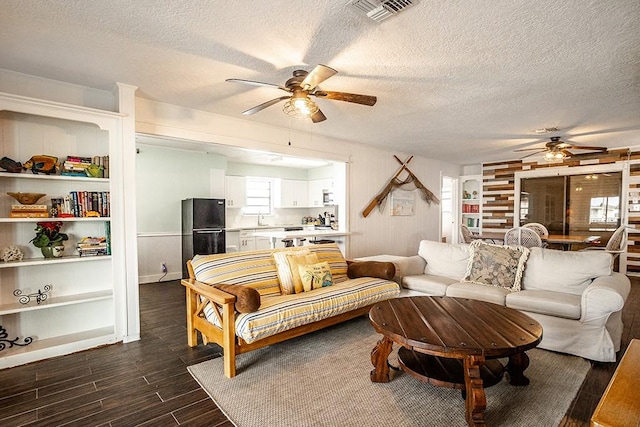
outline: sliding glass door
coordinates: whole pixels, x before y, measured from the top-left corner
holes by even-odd
[[[532,222],[540,223],[546,226],[550,234],[591,234],[595,232],[604,236],[615,230],[620,224],[620,205],[622,198],[622,172],[617,172],[531,178],[522,178],[520,186],[520,208],[519,217],[521,225]]]

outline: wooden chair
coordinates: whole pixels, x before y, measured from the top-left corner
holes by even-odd
[[[468,244],[472,242],[473,241],[472,234],[472,233],[468,226],[461,224],[460,227],[460,234],[461,242],[464,243]]]
[[[529,228],[520,227],[516,227],[509,230],[505,233],[504,242],[505,245],[517,245],[527,247],[543,247],[542,241],[539,235],[533,230]]]

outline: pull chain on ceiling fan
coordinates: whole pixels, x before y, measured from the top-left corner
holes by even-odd
[[[567,150],[585,150],[603,152],[607,151],[607,147],[585,146],[576,145],[561,141],[559,136],[549,138],[552,139],[546,143],[544,147],[513,150],[514,152],[535,151],[521,158],[522,159],[538,154],[544,153],[544,159],[548,161],[557,161],[574,156],[574,154]]]
[[[251,115],[277,103],[286,100],[282,111],[295,118],[310,118],[315,123],[326,120],[326,116],[322,112],[317,105],[309,96],[373,106],[378,99],[374,96],[320,90],[317,86],[338,72],[337,71],[320,63],[310,72],[303,70],[295,70],[292,77],[285,82],[284,86],[275,84],[239,79],[227,79],[228,82],[235,82],[257,86],[272,87],[291,93],[287,96],[282,96],[263,103],[244,111],[243,115]]]

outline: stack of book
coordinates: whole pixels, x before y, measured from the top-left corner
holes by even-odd
[[[107,240],[105,237],[83,237],[77,245],[78,254],[82,257],[89,256],[93,256],[108,255]]]
[[[85,171],[92,163],[92,157],[71,156],[67,156],[67,160],[63,163],[62,168],[61,175],[70,176],[87,176]]]
[[[49,218],[49,210],[47,205],[41,204],[34,204],[32,205],[12,205],[10,215],[11,218]]]
[[[97,156],[89,157],[69,155],[62,166],[61,175],[70,176],[94,176],[87,172],[87,169],[91,168],[95,169],[100,167],[98,174],[100,176],[95,176],[101,178],[109,178],[109,156]]]

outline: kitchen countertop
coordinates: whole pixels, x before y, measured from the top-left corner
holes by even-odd
[[[341,237],[350,235],[352,233],[348,232],[335,230],[304,230],[302,231],[260,231],[252,233],[254,237],[265,237],[270,238],[272,248],[276,247],[277,240],[282,239],[293,239],[296,245],[298,245],[297,239],[306,238],[313,238],[318,239],[334,237]]]
[[[247,226],[227,227],[225,231],[241,231],[246,230],[267,229],[278,229],[288,227],[314,227],[314,225],[302,224],[286,224],[284,225],[273,225]]]

